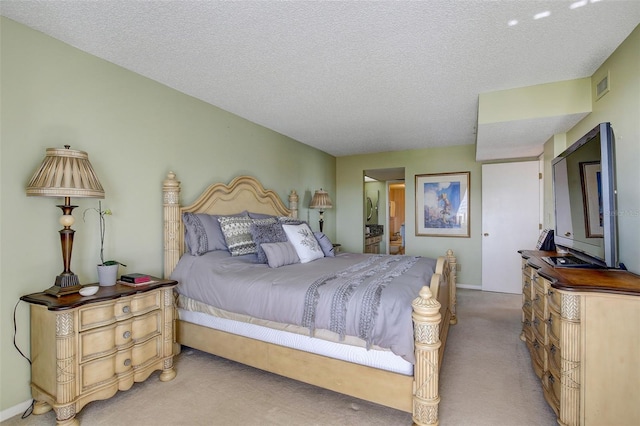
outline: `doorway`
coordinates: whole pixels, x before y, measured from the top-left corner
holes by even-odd
[[[379,241],[376,253],[397,254],[404,253],[405,243],[403,236],[405,213],[405,168],[373,169],[363,170],[364,177],[363,196],[365,207],[365,228],[362,239],[365,243],[365,252],[370,248],[367,243]],[[369,202],[370,198],[372,201],[375,197],[377,202]],[[374,241],[370,237],[378,237]],[[369,214],[372,209],[375,214]],[[373,230],[378,234],[372,235]]]
[[[387,181],[388,207],[388,254],[404,254],[405,252],[405,190],[405,181]]]

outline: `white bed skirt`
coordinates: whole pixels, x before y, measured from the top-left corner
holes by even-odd
[[[413,376],[413,364],[396,355],[391,351],[371,349],[331,342],[294,333],[273,329],[255,324],[240,322],[213,316],[204,313],[184,310],[178,307],[178,318],[184,321],[242,336],[266,342],[279,345],[358,364],[405,375]]]

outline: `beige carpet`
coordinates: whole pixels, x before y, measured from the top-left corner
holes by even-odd
[[[411,425],[411,416],[405,413],[341,395],[238,364],[191,349],[186,348],[175,360],[177,376],[172,382],[160,383],[156,372],[145,382],[136,384],[128,391],[119,393],[109,400],[89,403],[77,416],[83,426],[146,425],[160,426],[167,425],[309,425]],[[541,426],[555,424],[555,416],[542,397],[540,384],[531,368],[529,355],[523,342],[519,340],[521,296],[459,289],[458,302],[459,324],[451,328],[442,370],[440,416],[441,425]],[[1,423],[2,426],[35,426],[55,424],[55,414],[50,412],[39,416],[31,416],[23,420],[18,416]]]

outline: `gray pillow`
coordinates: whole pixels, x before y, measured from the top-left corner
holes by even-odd
[[[249,212],[249,217],[251,217],[253,219],[262,219],[273,218],[277,220],[277,216],[272,215],[268,214],[259,213]]]
[[[250,230],[252,224],[256,223],[260,224],[275,223],[275,219],[252,219],[248,216],[244,217],[227,217],[218,217],[222,232],[224,236],[227,247],[232,256],[239,256],[248,254],[257,253],[256,245],[252,237]]]
[[[227,245],[218,220],[219,215],[197,214],[185,212],[182,216],[185,229],[185,242],[189,253],[195,256],[199,256],[211,251],[220,250],[228,250]],[[246,211],[236,214],[227,216],[248,216],[248,213]]]
[[[256,246],[257,260],[258,263],[267,263],[268,260],[262,246],[263,243],[287,242],[287,236],[280,223],[271,223],[265,224],[257,223],[253,223],[250,228],[250,232],[253,240]]]
[[[299,258],[294,247],[290,242],[286,241],[287,242],[267,243],[263,243],[262,247],[268,260],[269,267],[274,268],[278,268],[278,267],[292,264],[299,263]]]
[[[330,240],[324,233],[320,232],[314,232],[314,235],[320,246],[323,252],[325,257],[335,257],[335,253],[334,249],[333,244]]]

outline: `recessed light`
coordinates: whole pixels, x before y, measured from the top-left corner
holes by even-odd
[[[587,5],[588,1],[586,0],[581,0],[573,3],[568,7],[571,9],[575,9]]]
[[[551,15],[551,12],[549,11],[543,11],[545,12],[536,13],[538,14],[534,15],[533,19],[536,20],[540,19],[545,18]]]
[[[513,26],[517,25],[519,21],[515,19],[508,21],[508,26]]]

